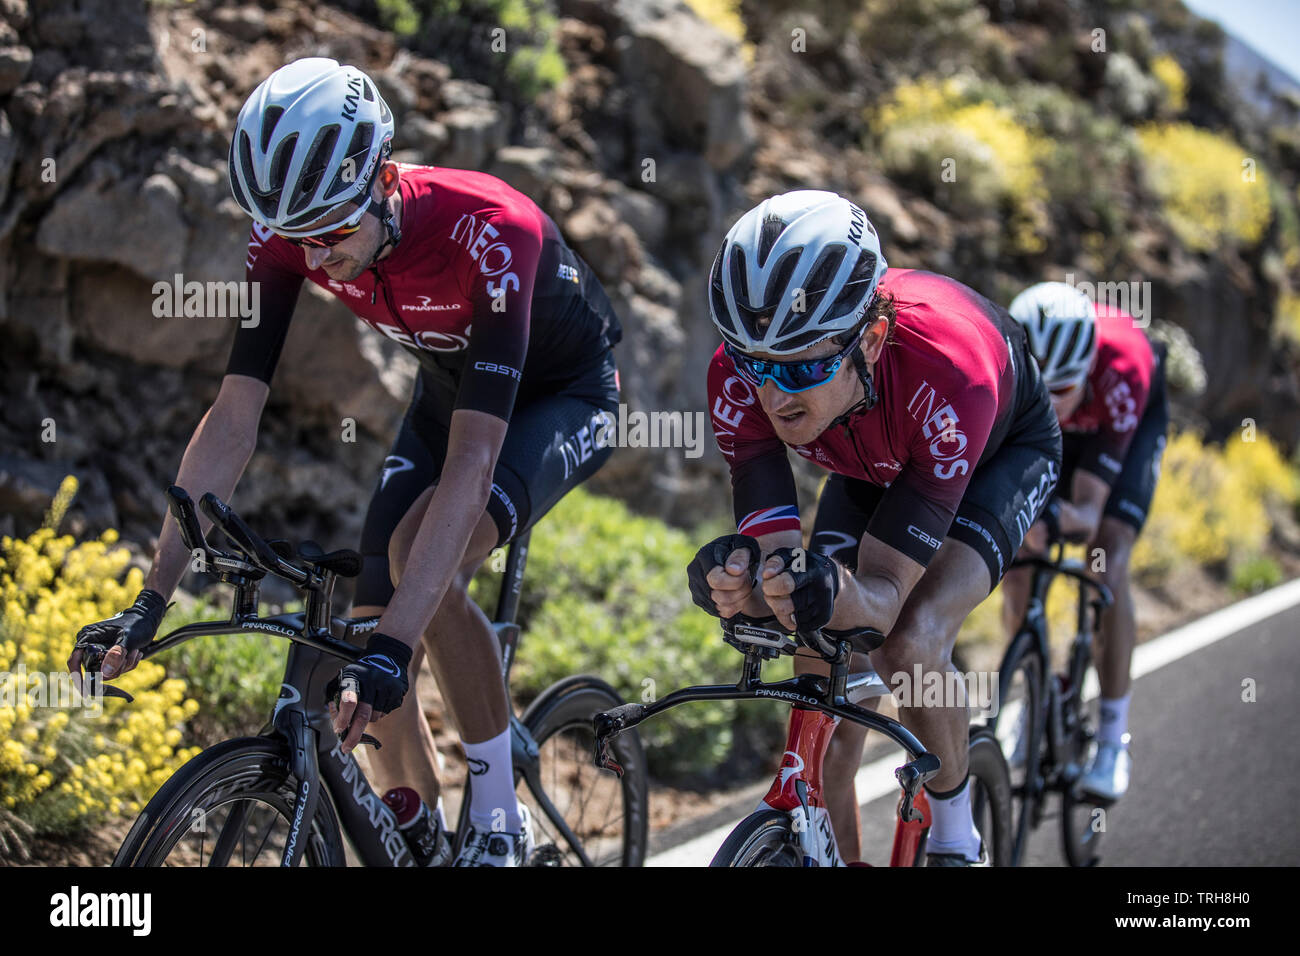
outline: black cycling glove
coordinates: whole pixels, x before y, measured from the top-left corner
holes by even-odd
[[[768,556],[780,558],[782,565],[782,571],[791,575],[794,581],[794,589],[790,596],[794,609],[795,624],[800,632],[813,631],[825,626],[831,618],[839,586],[838,565],[827,555],[806,549],[801,549],[803,570],[793,570],[795,549],[786,547],[774,551]]]
[[[709,614],[718,617],[719,612],[711,596],[712,589],[707,580],[708,573],[717,567],[724,566],[732,552],[738,549],[748,550],[750,557],[748,572],[752,586],[756,582],[761,549],[756,539],[750,536],[736,533],[722,536],[703,546],[687,567],[689,588],[694,602]]]
[[[390,713],[399,707],[409,687],[407,670],[414,651],[410,646],[387,635],[376,632],[368,641],[365,655],[357,661],[344,666],[326,687],[326,701],[337,701],[343,691],[351,690],[356,693],[358,704],[369,704],[376,713]]]
[[[1044,508],[1040,516],[1047,529],[1049,545],[1054,544],[1061,539],[1060,518],[1061,503],[1059,498],[1053,497]]]
[[[167,607],[167,602],[163,595],[151,589],[145,589],[140,592],[132,606],[109,619],[84,626],[77,634],[77,646],[95,645],[107,649],[120,644],[128,653],[145,647],[154,639]]]

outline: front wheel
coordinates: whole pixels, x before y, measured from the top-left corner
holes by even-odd
[[[972,815],[985,844],[992,866],[1014,866],[1017,862],[1013,854],[1014,844],[1012,832],[1012,788],[1007,766],[999,740],[989,728],[973,727],[970,733],[968,754],[970,779]]]
[[[753,813],[740,822],[728,836],[710,863],[710,867],[758,867],[763,866],[802,867],[802,855],[789,813],[770,809]]]
[[[545,849],[546,865],[587,866],[641,866],[645,859],[648,830],[648,776],[644,749],[635,729],[624,731],[611,742],[611,750],[625,771],[621,778],[595,767],[591,759],[595,744],[592,717],[625,703],[613,688],[593,676],[577,676],[560,681],[543,692],[520,719],[537,746],[535,757],[517,763],[516,770],[531,797],[535,844]]]
[[[118,867],[189,866],[279,866],[293,817],[297,782],[290,772],[288,751],[283,741],[265,736],[226,740],[198,754],[178,770],[149,801],[128,834],[112,865]],[[345,860],[338,821],[328,793],[321,794],[302,861],[308,866],[344,866]]]
[[[1007,652],[999,672],[999,708],[988,725],[996,735],[1008,767],[1013,798],[1012,817],[1012,865],[1019,865],[1023,857],[1030,831],[1035,823],[1042,797],[1041,766],[1046,710],[1043,691],[1043,661],[1037,649],[1030,641],[1025,631]]]

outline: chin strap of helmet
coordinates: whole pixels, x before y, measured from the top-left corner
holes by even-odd
[[[843,424],[847,427],[848,421],[852,416],[863,413],[874,407],[878,399],[872,378],[860,346],[855,347],[851,355],[854,365],[864,389],[864,396],[856,403],[841,415],[832,421],[831,426]]]
[[[379,201],[371,200],[371,211],[375,211],[385,230],[386,236],[373,257],[375,261],[389,248],[395,249],[401,240],[401,231],[394,216],[390,197],[386,196],[380,205]],[[374,208],[379,205],[378,211]]]
[[[396,249],[401,239],[401,231],[393,213],[391,194],[385,196],[382,202],[371,199],[369,211],[374,212],[381,222],[385,230],[385,239],[375,252],[372,262],[377,261],[382,254],[389,248]],[[383,148],[376,164],[376,170],[386,162],[391,154],[391,143],[386,143]]]

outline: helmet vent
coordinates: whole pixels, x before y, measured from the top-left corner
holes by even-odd
[[[284,112],[284,108],[280,106],[270,106],[264,111],[260,134],[260,149],[263,153],[267,150],[276,125]]]
[[[298,179],[298,187],[286,213],[291,216],[302,212],[310,207],[333,153],[341,128],[335,123],[320,129],[307,152],[307,156]]]
[[[370,146],[374,133],[374,125],[370,123],[357,123],[354,128],[344,160],[339,166],[334,178],[323,197],[327,201],[353,188],[361,176],[369,171],[363,168],[369,154]]]
[[[767,217],[763,222],[761,227],[757,255],[757,260],[760,267],[764,267],[767,259],[779,236],[785,231],[786,223],[778,217]]]

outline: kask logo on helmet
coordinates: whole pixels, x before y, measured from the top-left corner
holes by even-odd
[[[363,87],[363,82],[360,75],[355,75],[348,78],[347,83],[349,91],[345,96],[345,100],[341,114],[342,118],[355,123],[355,118]]]

